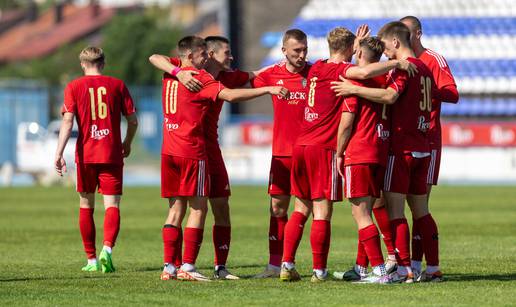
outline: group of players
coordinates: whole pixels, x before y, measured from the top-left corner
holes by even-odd
[[[209,200],[214,217],[213,236],[215,255],[214,279],[239,279],[226,268],[231,239],[229,200],[230,188],[228,176],[218,142],[217,125],[223,102],[238,102],[269,94],[272,98],[274,117],[272,157],[268,191],[270,195],[269,262],[266,269],[255,278],[279,277],[282,281],[296,281],[301,279],[295,267],[295,257],[308,216],[313,217],[310,235],[313,258],[312,283],[328,279],[327,262],[330,244],[333,203],[342,201],[343,195],[350,201],[358,230],[358,246],[356,263],[350,271],[333,273],[335,278],[365,283],[380,283],[426,281],[441,281],[437,226],[428,209],[430,188],[437,183],[441,146],[439,113],[441,101],[458,102],[458,93],[454,80],[444,58],[421,45],[422,25],[416,17],[408,16],[382,27],[376,37],[371,37],[367,25],[358,28],[356,35],[344,28],[335,28],[328,35],[330,58],[307,64],[307,35],[298,29],[287,30],[283,38],[285,61],[253,72],[230,70],[232,57],[228,39],[217,36],[202,38],[187,35],[177,43],[178,59],[156,54],[148,59],[157,68],[164,71],[162,95],[163,111],[163,131],[161,183],[161,196],[168,199],[169,211],[163,228],[164,264],[161,279],[210,281],[194,267],[202,242]],[[71,82],[65,89],[63,120],[55,162],[56,169],[61,175],[66,166],[62,155],[76,116],[80,131],[76,150],[77,190],[80,194],[80,229],[88,261],[83,271],[113,272],[112,251],[120,225],[119,203],[122,192],[122,158],[128,156],[137,125],[133,102],[123,82],[100,74],[105,63],[102,49],[89,47],[81,52],[80,59],[85,76]],[[95,227],[93,219],[94,195],[97,185],[104,198],[106,212],[104,222],[104,245],[97,262],[95,246]],[[413,219],[411,260],[409,227],[404,214],[405,199],[409,204]],[[120,136],[120,113],[128,119],[127,133],[123,143]],[[388,257],[385,263],[380,244],[380,231],[387,247]],[[295,197],[294,210],[288,219],[288,211],[291,195]],[[184,231],[181,225],[189,207],[189,213]],[[391,60],[379,62],[383,53]],[[422,271],[423,254],[426,261],[426,270]],[[355,54],[356,64],[350,63]],[[373,212],[378,226],[372,221]]]

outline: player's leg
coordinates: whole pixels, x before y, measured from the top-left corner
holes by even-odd
[[[103,194],[105,214],[104,217],[104,231],[103,248],[99,256],[102,272],[106,273],[115,271],[112,259],[112,250],[115,245],[120,228],[120,212],[119,207],[122,193],[123,173],[123,169],[122,165],[98,165],[99,192]]]
[[[84,248],[85,254],[86,252],[88,262],[87,265],[82,268],[83,271],[100,271],[100,265],[97,261],[96,252],[95,242],[96,236],[96,229],[94,221],[95,194],[91,193],[81,192],[80,195],[79,224],[80,231]]]
[[[313,220],[311,228],[310,238],[313,260],[313,274],[311,280],[313,282],[325,281],[328,277],[327,262],[331,237],[331,220],[333,208],[333,201],[326,199],[318,199],[313,201]]]
[[[189,213],[184,233],[184,245],[183,264],[178,272],[178,279],[185,280],[210,281],[207,277],[198,272],[195,265],[203,239],[204,227],[208,208],[207,207],[207,197],[197,196],[193,197],[188,197]]]
[[[312,211],[313,205],[312,201],[306,199],[296,198],[295,201],[295,207],[293,212],[285,227],[283,255],[282,263],[280,275],[280,279],[284,281],[295,281],[300,280],[300,276],[295,267],[295,256],[303,234],[304,226],[308,218]]]
[[[168,198],[169,208],[168,213],[162,231],[162,236],[164,251],[164,268],[160,277],[163,280],[175,279],[177,275],[177,270],[182,264],[182,258],[181,254],[182,250],[182,222],[186,213],[187,205],[187,199],[183,197]]]
[[[387,272],[392,273],[396,268],[397,263],[396,260],[396,254],[392,238],[392,234],[389,217],[384,197],[382,192],[381,197],[374,200],[373,207],[373,212],[376,223],[381,233],[382,238],[387,250],[387,255],[388,253],[386,264],[385,262]]]
[[[98,176],[97,171],[94,165],[90,164],[76,163],[76,174],[77,190],[79,194],[80,201],[79,202],[80,207],[79,212],[79,226],[84,248],[88,261],[87,265],[82,268],[83,271],[100,271],[100,265],[97,261],[95,244],[96,238],[96,229],[94,221],[95,193],[98,183]]]
[[[231,238],[231,225],[230,216],[229,197],[211,197],[209,200],[214,218],[214,225],[212,231],[212,236],[215,252],[215,257],[214,262],[215,266],[214,271],[214,278],[219,279],[239,279],[238,277],[230,273],[226,268],[226,264],[229,253]]]

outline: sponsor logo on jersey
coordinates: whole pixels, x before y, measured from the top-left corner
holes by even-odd
[[[110,134],[110,130],[108,129],[98,129],[98,126],[96,125],[92,125],[91,128],[91,138],[95,139],[96,140],[100,140]]]
[[[306,121],[311,122],[312,122],[318,119],[319,115],[319,114],[314,112],[310,112],[310,108],[309,107],[305,107],[305,115],[304,117]]]
[[[169,131],[175,130],[179,128],[179,124],[175,123],[169,123],[169,119],[167,118],[164,119],[165,123],[165,128],[168,132]]]
[[[421,115],[418,119],[418,130],[419,130],[423,132],[427,132],[430,128],[430,124],[429,120],[428,122],[426,121],[425,116]]]
[[[377,124],[376,127],[377,134],[380,139],[384,141],[388,140],[390,135],[390,131],[388,130],[384,130],[384,128],[383,124],[379,123],[381,124]]]
[[[307,84],[307,79],[305,78],[303,78],[301,82],[302,83],[302,87],[305,88],[306,88]]]
[[[278,85],[283,85],[284,84],[283,80],[280,79],[280,80],[275,83]]]

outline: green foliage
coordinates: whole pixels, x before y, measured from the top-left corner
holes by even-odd
[[[169,54],[174,47],[178,39],[180,34],[178,30],[167,27],[159,27],[156,18],[150,15],[140,14],[127,15],[117,16],[102,32],[104,40],[103,45],[106,54],[107,62],[105,73],[111,75],[121,78],[128,84],[143,84],[147,85],[160,83],[161,75],[149,64],[148,57],[154,53]]]
[[[78,196],[73,187],[0,188],[0,248],[4,256],[0,258],[0,306],[46,305],[137,306],[160,305],[204,306],[486,306],[508,306],[516,303],[516,200],[516,189],[512,187],[457,187],[437,186],[432,191],[431,210],[439,225],[441,258],[441,265],[447,281],[439,284],[361,285],[331,280],[325,283],[313,284],[309,282],[311,271],[310,222],[305,226],[304,237],[299,247],[296,262],[303,279],[297,283],[282,283],[276,279],[260,280],[247,278],[263,270],[268,259],[268,246],[269,200],[264,187],[233,187],[231,200],[232,240],[228,263],[232,272],[244,278],[238,281],[216,281],[209,283],[197,283],[159,280],[163,248],[160,231],[168,209],[167,201],[160,198],[159,187],[125,188],[121,208],[121,230],[113,255],[117,272],[113,274],[87,273],[79,271],[86,261],[77,224],[78,208]],[[333,213],[331,250],[328,264],[330,271],[346,269],[355,262],[357,233],[348,203],[337,203]],[[201,272],[210,275],[213,265],[213,245],[211,238],[212,216],[210,212],[206,224],[203,243],[197,264]],[[97,248],[101,247],[103,210],[102,199],[98,194],[95,215],[97,230]]]

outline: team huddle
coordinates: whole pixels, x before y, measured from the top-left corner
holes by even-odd
[[[209,201],[213,215],[214,279],[240,279],[226,268],[232,233],[229,208],[230,183],[218,141],[218,120],[224,101],[235,103],[266,95],[271,95],[274,112],[272,155],[268,189],[270,197],[269,264],[254,278],[278,278],[283,281],[296,281],[301,279],[295,265],[295,258],[307,219],[312,216],[310,239],[313,258],[312,282],[323,282],[329,278],[327,262],[330,249],[333,203],[348,199],[359,232],[356,264],[348,271],[334,271],[333,278],[361,283],[381,283],[428,281],[437,282],[443,279],[439,264],[438,228],[427,206],[432,185],[437,185],[441,148],[440,107],[442,101],[456,103],[459,97],[454,79],[444,58],[421,44],[422,26],[416,17],[408,16],[383,26],[374,37],[366,25],[359,27],[355,33],[339,26],[327,34],[330,58],[307,63],[307,36],[302,30],[292,29],[284,33],[282,50],[286,59],[280,63],[251,72],[230,69],[232,57],[228,39],[213,35],[204,39],[194,36],[183,37],[177,44],[178,58],[155,54],[149,58],[150,63],[164,72],[162,82],[163,138],[161,157],[161,196],[168,200],[169,210],[162,230],[164,265],[160,278],[166,280],[211,281],[194,266],[202,243]],[[100,48],[88,47],[79,56],[85,76],[71,82],[65,89],[63,119],[55,161],[58,174],[66,170],[63,152],[76,117],[79,128],[76,153],[77,189],[80,195],[80,230],[88,262],[83,271],[114,272],[112,252],[120,226],[119,204],[122,191],[122,174],[123,158],[129,156],[137,125],[134,105],[129,92],[121,80],[101,75],[105,56]],[[95,247],[94,196],[96,188],[105,197],[104,246],[97,259]],[[406,199],[412,214],[412,238],[404,212]],[[121,141],[120,123],[123,114],[128,123],[125,139]],[[295,197],[293,213],[287,216],[291,197]],[[387,258],[382,254],[381,236],[386,246]],[[189,212],[184,230],[182,225],[187,211]],[[380,62],[383,53],[390,60]],[[426,269],[422,268],[423,255],[426,261]]]

